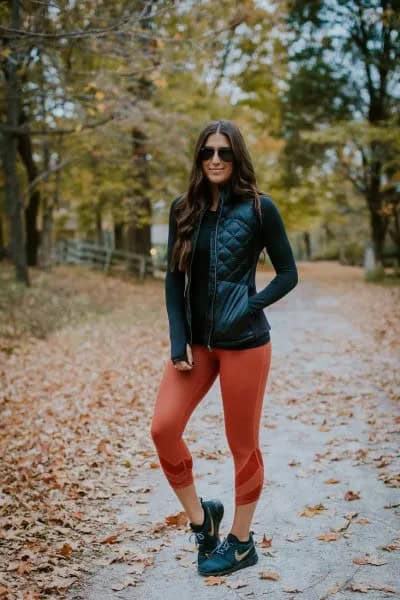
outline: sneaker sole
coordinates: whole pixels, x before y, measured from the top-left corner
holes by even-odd
[[[246,567],[252,566],[258,562],[258,555],[256,554],[242,561],[241,561],[232,567],[228,569],[219,570],[212,572],[204,572],[198,569],[199,574],[203,576],[218,575],[230,574],[231,573]]]

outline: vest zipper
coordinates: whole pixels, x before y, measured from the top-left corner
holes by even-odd
[[[223,194],[220,194],[220,205],[217,220],[215,232],[215,271],[214,290],[212,302],[211,307],[211,321],[209,333],[207,346],[210,352],[212,351],[211,342],[211,337],[213,326],[214,308],[214,304],[216,292],[217,278],[217,239],[218,225],[223,206]]]

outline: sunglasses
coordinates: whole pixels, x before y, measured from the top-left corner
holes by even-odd
[[[207,146],[203,146],[200,151],[199,155],[201,160],[208,160],[213,156],[215,151],[216,151],[220,159],[225,162],[232,162],[234,159],[234,154],[232,148],[228,147],[215,148]]]

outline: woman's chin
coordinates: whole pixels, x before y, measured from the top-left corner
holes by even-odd
[[[223,176],[225,177],[220,176],[210,175],[208,177],[210,182],[220,185],[224,185],[225,184],[229,181],[229,177]]]

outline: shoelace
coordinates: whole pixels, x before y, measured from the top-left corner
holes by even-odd
[[[227,538],[226,537],[216,549],[216,553],[218,553],[223,554],[230,546],[230,544]]]

